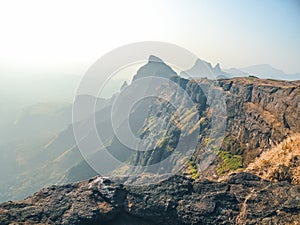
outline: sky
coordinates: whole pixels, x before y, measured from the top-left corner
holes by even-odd
[[[84,74],[89,67],[104,54],[115,48],[134,42],[147,41],[162,41],[176,44],[193,52],[200,58],[215,64],[219,62],[223,68],[240,67],[267,63],[288,73],[300,72],[300,1],[292,0],[209,0],[205,1],[187,0],[183,1],[173,0],[142,1],[138,0],[113,1],[69,1],[12,0],[0,2],[0,71],[38,71],[41,75],[45,73]]]

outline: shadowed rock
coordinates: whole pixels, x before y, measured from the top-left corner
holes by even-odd
[[[247,173],[238,173],[230,176],[222,182],[213,182],[205,179],[197,181],[179,176],[172,177],[158,184],[137,187],[125,186],[115,183],[107,178],[96,177],[87,181],[61,186],[53,186],[43,189],[25,200],[17,202],[8,202],[0,205],[0,220],[2,225],[15,223],[42,224],[110,224],[118,225],[133,224],[145,225],[150,224],[236,224],[285,224],[300,221],[300,187],[291,185],[286,182],[272,183],[261,179],[254,175]]]

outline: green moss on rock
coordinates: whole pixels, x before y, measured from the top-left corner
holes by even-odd
[[[238,169],[243,168],[243,161],[242,156],[238,155],[234,155],[228,152],[224,151],[219,151],[217,155],[222,159],[222,162],[218,164],[217,169],[217,171],[219,175],[223,175],[231,171],[234,171]]]

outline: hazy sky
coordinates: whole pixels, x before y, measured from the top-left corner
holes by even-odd
[[[294,0],[238,0],[177,1],[173,0],[161,1],[107,1],[70,1],[10,0],[0,2],[0,68],[15,68],[39,71],[72,73],[73,74],[83,74],[90,65],[106,52],[119,46],[133,42],[150,40],[171,42],[188,49],[196,54],[202,59],[215,63],[220,62],[224,68],[249,66],[255,64],[268,63],[287,72],[300,72],[300,1]]]

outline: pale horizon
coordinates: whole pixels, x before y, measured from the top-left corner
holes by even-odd
[[[18,68],[22,70],[55,73],[73,74],[82,75],[99,58],[104,54],[115,48],[134,42],[147,41],[160,41],[173,43],[187,49],[203,59],[213,64],[220,63],[222,68],[238,68],[261,64],[268,64],[287,73],[300,73],[300,3],[292,0],[286,1],[233,1],[152,1],[145,4],[139,1],[117,1],[105,2],[91,1],[87,2],[59,1],[43,2],[31,0],[25,1],[12,1],[0,3],[0,22],[2,29],[0,40],[0,70],[4,68]]]

